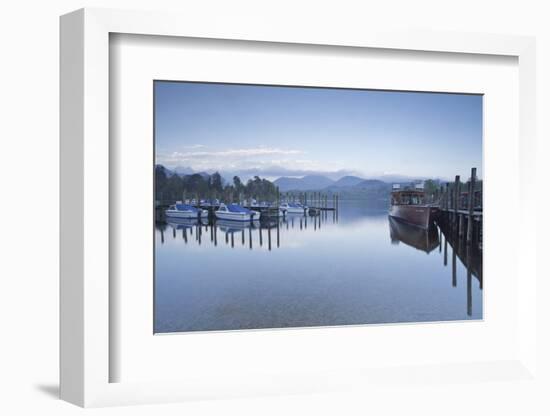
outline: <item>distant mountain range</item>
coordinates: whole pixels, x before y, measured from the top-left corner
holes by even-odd
[[[314,190],[319,190],[330,186],[334,184],[334,181],[326,177],[319,175],[308,175],[301,178],[289,177],[283,177],[276,179],[273,183],[279,187],[279,190],[285,192],[291,190],[301,191]]]
[[[173,169],[169,169],[162,165],[156,165],[156,169],[162,170],[168,178],[169,177],[175,174],[176,174],[180,176],[185,176],[194,174],[198,174],[205,178],[209,178],[211,176],[209,173],[205,172],[197,172],[190,168],[181,167],[177,167]]]
[[[364,181],[364,179],[356,176],[344,176],[332,184],[331,187],[337,188],[346,187],[351,187],[357,185],[363,181]]]
[[[318,191],[337,192],[341,194],[357,194],[374,193],[387,194],[393,183],[409,184],[415,180],[429,179],[424,177],[415,178],[393,174],[387,174],[373,178],[367,179],[356,176],[348,175],[335,180],[322,175],[308,175],[301,177],[282,176],[276,179],[272,182],[279,187],[280,192],[297,191],[301,192],[310,191]],[[199,172],[187,167],[178,167],[169,169],[161,165],[157,165],[157,169],[162,169],[168,177],[175,174],[182,176],[194,174],[199,174],[205,178],[209,178],[211,174],[204,172]],[[223,183],[227,183],[232,184],[234,173],[224,172],[220,172]],[[247,178],[241,176],[242,182],[246,182]]]
[[[309,175],[302,178],[284,177],[277,179],[274,182],[282,192],[293,191],[320,191],[320,190],[336,192],[340,192],[346,189],[352,189],[356,191],[363,190],[383,189],[384,191],[389,188],[392,184],[376,179],[365,179],[355,176],[345,176],[336,181],[320,175]]]

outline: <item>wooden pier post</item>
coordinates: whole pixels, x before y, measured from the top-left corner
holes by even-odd
[[[447,181],[446,185],[445,196],[445,208],[448,213],[449,205],[449,184]]]
[[[476,173],[476,169],[475,167],[471,169],[471,176],[469,188],[468,201],[468,213],[467,236],[467,244],[471,244],[473,233],[473,220],[474,198],[475,187]]]
[[[277,221],[277,237],[276,235],[277,241],[277,248],[281,247],[280,246],[280,224],[278,218]]]
[[[454,213],[453,222],[455,230],[458,225],[458,204],[459,200],[460,184],[460,176],[456,174],[455,178],[454,189],[454,205],[453,203]]]
[[[467,245],[466,252],[466,256],[467,278],[467,315],[470,316],[472,315],[472,278],[471,259],[471,255],[470,250],[472,249],[468,246]]]
[[[456,248],[453,248],[452,261],[452,286],[455,287],[457,286],[457,261],[456,263],[457,257],[457,252]]]

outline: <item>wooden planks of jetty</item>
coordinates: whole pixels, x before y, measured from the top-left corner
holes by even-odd
[[[482,194],[482,182],[479,183],[479,189],[476,189],[476,176],[477,170],[474,166],[471,170],[470,180],[464,186],[460,180],[460,175],[456,175],[454,183],[447,183],[444,188],[442,185],[439,191],[439,205],[440,211],[439,216],[436,221],[443,225],[454,232],[460,240],[465,239],[467,244],[477,244],[480,249],[482,248],[483,225]]]

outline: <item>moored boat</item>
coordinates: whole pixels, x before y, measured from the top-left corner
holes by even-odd
[[[279,210],[285,214],[306,214],[309,208],[305,206],[300,203],[296,203],[286,202],[279,206]]]
[[[389,211],[389,216],[406,223],[412,225],[427,229],[433,221],[440,209],[434,204],[429,204],[425,202],[425,193],[423,188],[418,187],[414,189],[407,189],[401,190],[399,186],[394,186],[391,195],[391,205]]]
[[[215,211],[216,219],[226,220],[239,221],[252,221],[260,219],[260,213],[243,207],[237,204],[226,204],[221,203],[219,209]]]
[[[173,218],[191,218],[208,217],[208,211],[200,209],[188,204],[185,204],[178,202],[170,206],[165,211],[166,217]]]

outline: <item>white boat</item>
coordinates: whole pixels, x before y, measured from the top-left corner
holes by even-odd
[[[252,221],[260,219],[260,212],[253,211],[243,207],[237,204],[226,204],[228,205],[222,203],[217,211],[215,211],[216,218],[223,220],[242,221]]]
[[[287,202],[289,203],[284,203],[279,206],[279,210],[285,214],[306,214],[309,208],[305,206],[300,203],[293,203]]]
[[[199,209],[191,205],[181,203],[177,202],[176,204],[170,206],[165,212],[166,217],[171,218],[197,218],[202,217],[207,218],[208,214],[208,210]]]

